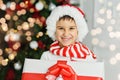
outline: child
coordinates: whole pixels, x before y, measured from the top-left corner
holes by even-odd
[[[67,60],[84,61],[96,61],[96,57],[95,54],[93,54],[91,50],[88,49],[85,45],[81,43],[83,39],[86,35],[88,32],[88,28],[86,22],[84,18],[84,14],[82,10],[74,6],[70,5],[62,5],[57,7],[52,11],[50,15],[47,19],[46,21],[47,27],[47,31],[48,35],[55,41],[50,45],[50,50],[43,53],[43,56],[42,54],[41,59],[48,60]]]

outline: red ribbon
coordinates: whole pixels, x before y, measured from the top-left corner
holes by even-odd
[[[72,67],[66,64],[66,61],[58,61],[57,64],[54,65],[49,68],[47,74],[46,72],[46,76],[52,75],[56,77],[57,78],[60,74],[64,80],[77,80],[77,76],[73,69],[72,68]]]

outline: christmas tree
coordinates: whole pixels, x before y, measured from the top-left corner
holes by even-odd
[[[51,38],[47,35],[46,30],[46,26],[45,22],[50,13],[56,6],[68,3],[70,4],[70,1],[68,0],[0,0],[0,80],[21,80],[21,76],[24,62],[25,58],[40,59],[41,56],[44,51],[48,50],[51,43],[53,42]]]

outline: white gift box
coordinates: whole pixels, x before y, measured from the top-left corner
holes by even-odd
[[[24,65],[23,70],[22,80],[29,80],[31,79],[32,80],[34,80],[32,79],[37,80],[37,79],[34,79],[35,77],[38,76],[39,79],[38,80],[43,80],[39,75],[42,74],[44,74],[48,71],[48,67],[49,68],[58,62],[56,61],[49,61],[43,60],[31,59],[27,59],[26,57]],[[104,62],[86,62],[72,61],[67,61],[67,65],[70,65],[75,72],[79,77],[79,75],[82,76],[87,76],[96,77],[100,77],[104,80]],[[28,75],[27,77],[28,74],[32,74],[30,75],[34,74],[36,75],[36,76],[35,76],[29,77],[29,79],[28,79],[27,79]],[[96,80],[98,80],[97,78]]]

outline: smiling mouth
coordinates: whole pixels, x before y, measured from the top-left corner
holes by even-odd
[[[71,39],[72,38],[62,38],[62,40],[67,41]]]

